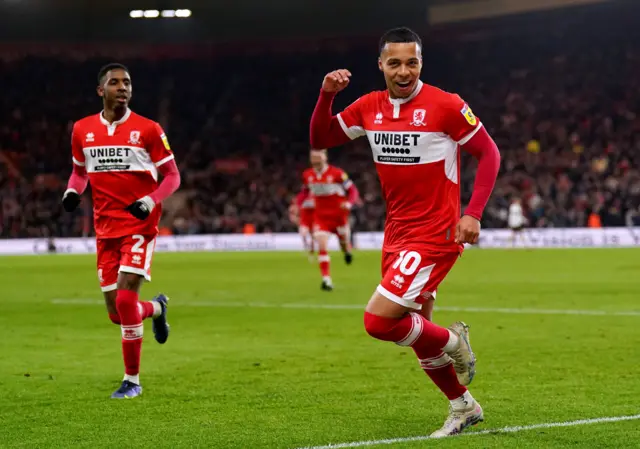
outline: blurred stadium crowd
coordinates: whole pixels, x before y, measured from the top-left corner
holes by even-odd
[[[425,47],[423,81],[460,94],[482,120],[502,152],[502,171],[483,221],[483,227],[505,227],[509,202],[515,197],[521,197],[530,226],[545,227],[604,226],[640,226],[640,77],[640,45],[637,40],[602,36],[586,41],[578,35],[491,40],[430,44]],[[130,67],[133,83],[133,109],[160,122],[165,127],[183,177],[182,189],[164,205],[163,232],[176,234],[295,231],[286,210],[300,185],[300,174],[307,165],[308,123],[324,73],[344,66],[354,73],[352,85],[336,99],[335,112],[368,90],[384,88],[382,76],[376,69],[376,47],[354,44],[347,48],[312,48],[305,52],[280,51],[250,56],[232,55],[209,59],[120,60]],[[90,195],[84,194],[84,207],[74,215],[63,213],[59,203],[71,168],[69,137],[73,121],[101,110],[95,93],[95,75],[105,60],[26,57],[0,63],[0,79],[6,89],[0,100],[0,234],[1,238],[92,235]],[[330,151],[330,161],[348,171],[361,192],[363,204],[354,211],[356,231],[382,231],[385,210],[366,139]],[[463,206],[470,197],[475,168],[473,159],[463,156],[462,173]]]

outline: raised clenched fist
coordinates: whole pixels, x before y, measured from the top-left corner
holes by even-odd
[[[350,77],[352,76],[350,71],[345,69],[340,69],[331,72],[325,75],[322,85],[322,89],[327,92],[337,93],[341,91],[347,87],[350,81]]]

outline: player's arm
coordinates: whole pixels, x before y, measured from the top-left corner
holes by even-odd
[[[445,131],[459,144],[463,151],[468,152],[478,160],[478,166],[471,199],[456,230],[456,242],[461,243],[477,243],[480,230],[480,222],[485,207],[494,187],[500,167],[500,153],[495,143],[479,120],[464,101],[456,96],[454,101],[446,108]]]
[[[303,173],[303,180],[302,187],[300,191],[294,198],[293,202],[290,206],[289,211],[290,218],[293,223],[297,225],[299,224],[299,217],[300,211],[304,202],[308,199],[311,193],[309,188],[306,182],[306,178]]]
[[[469,153],[478,160],[478,166],[474,183],[472,195],[464,214],[473,217],[479,221],[481,220],[483,212],[494,188],[499,170],[501,157],[497,146],[484,127],[481,127],[472,138],[460,147],[465,151]]]
[[[343,208],[350,210],[359,200],[359,192],[355,185],[349,177],[347,173],[343,171],[342,174],[342,184],[344,189],[347,194],[347,201],[343,204]]]
[[[155,190],[148,195],[139,199],[126,208],[135,217],[142,220],[146,219],[155,207],[174,193],[179,188],[181,180],[179,171],[175,161],[174,155],[171,149],[165,134],[161,127],[156,123],[148,133],[145,141],[148,142],[147,151],[149,152],[152,162],[156,165],[158,172],[162,175],[163,179]]]
[[[307,185],[305,184],[304,183],[299,193],[296,195],[294,204],[296,205],[298,209],[300,209],[305,200],[309,197],[310,193],[310,191]]]
[[[340,114],[332,115],[332,104],[336,94],[348,86],[351,73],[347,70],[342,69],[331,72],[325,76],[317,103],[313,112],[310,125],[310,143],[312,148],[319,149],[329,148],[341,145],[365,134],[362,125],[358,102],[351,105]]]
[[[85,190],[87,186],[89,178],[85,166],[85,159],[82,147],[82,141],[78,131],[76,129],[76,125],[74,125],[71,138],[72,154],[73,168],[62,201],[63,207],[67,212],[71,212],[76,209],[80,202],[80,197]]]

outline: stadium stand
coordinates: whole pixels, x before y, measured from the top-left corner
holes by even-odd
[[[462,95],[482,120],[503,153],[501,175],[483,221],[483,228],[505,228],[507,207],[513,195],[522,198],[531,227],[640,226],[640,90],[640,46],[627,36],[619,42],[615,34],[598,36],[585,44],[580,34],[568,34],[558,46],[558,37],[521,35],[507,41],[486,38],[454,43],[434,42],[425,47],[423,80]],[[354,74],[353,85],[336,100],[336,107],[344,107],[368,89],[383,88],[383,79],[375,67],[376,46],[355,43],[348,48],[311,47],[305,52],[276,51],[252,56],[228,55],[211,59],[123,60],[131,69],[134,88],[133,109],[157,120],[164,126],[175,151],[183,179],[182,190],[165,205],[163,232],[178,234],[294,231],[286,210],[299,187],[299,177],[306,164],[308,145],[308,122],[324,72],[346,65]],[[94,91],[94,74],[105,59],[88,58],[18,57],[0,63],[0,81],[9,88],[0,99],[0,234],[1,238],[92,235],[90,196],[85,194],[84,207],[74,215],[62,213],[60,201],[70,169],[69,136],[73,120],[100,110]],[[384,206],[366,141],[360,140],[330,152],[331,161],[348,171],[361,191],[363,203],[354,213],[356,231],[382,230]],[[470,196],[475,168],[471,158],[462,157],[463,206]]]

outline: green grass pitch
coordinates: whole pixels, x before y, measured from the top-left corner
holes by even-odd
[[[300,253],[223,253],[159,254],[155,257],[152,283],[143,286],[143,299],[161,291],[171,296],[169,317],[173,332],[164,347],[154,342],[149,321],[145,326],[141,379],[145,390],[141,398],[124,402],[108,399],[122,379],[120,329],[111,324],[102,305],[93,256],[2,257],[0,263],[0,448],[289,448],[426,435],[443,424],[448,403],[421,371],[411,350],[371,339],[363,330],[362,310],[379,280],[380,255],[376,252],[357,252],[353,266],[346,266],[337,252],[333,257],[334,292],[321,292],[319,270]],[[484,407],[486,421],[470,431],[505,427],[640,414],[640,250],[468,250],[439,289],[437,305],[462,308],[458,311],[437,310],[434,320],[443,326],[461,318],[471,325],[471,340],[478,357],[478,372],[470,390]],[[609,448],[640,447],[640,420],[554,428],[367,447],[418,448],[428,447],[537,448]],[[548,313],[549,309],[599,311],[601,315]],[[527,309],[522,313],[487,312],[487,308]],[[332,305],[336,308],[318,308],[313,305]]]

